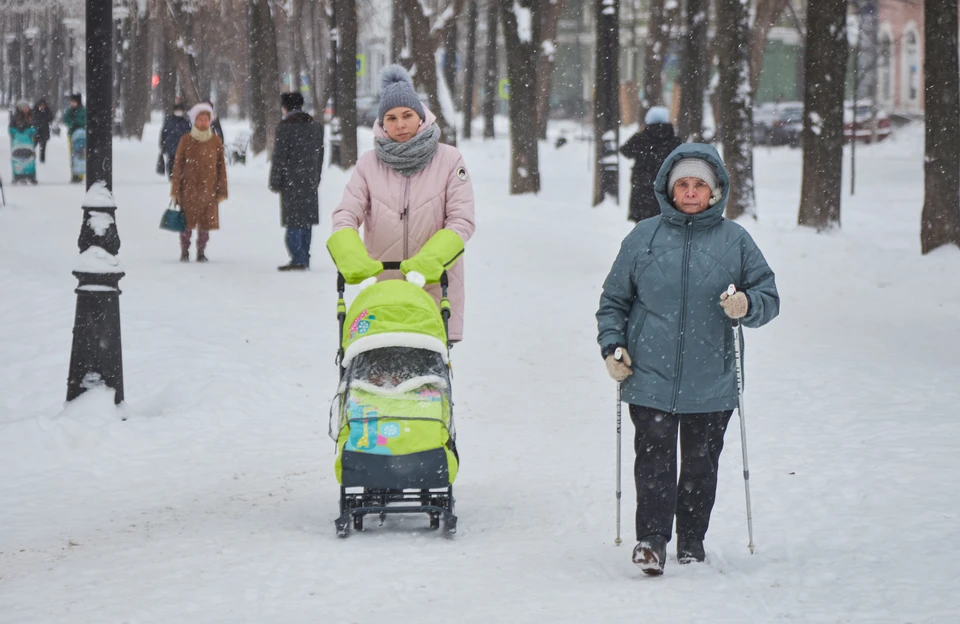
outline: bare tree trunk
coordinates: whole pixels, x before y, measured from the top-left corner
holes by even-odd
[[[52,71],[51,62],[53,39],[55,35],[55,31],[51,28],[51,9],[47,8],[40,14],[39,19],[42,26],[40,32],[40,36],[38,48],[39,56],[39,61],[38,66],[39,74],[38,87],[36,96],[47,98],[54,92],[51,90],[52,76]]]
[[[485,58],[484,95],[483,107],[484,125],[484,139],[495,139],[495,129],[496,99],[498,95],[498,76],[497,43],[499,0],[486,0],[487,32],[487,41]]]
[[[258,51],[262,56],[263,67],[261,75],[262,85],[260,91],[266,118],[266,149],[268,154],[272,154],[276,129],[280,121],[279,108],[280,78],[275,11],[268,0],[262,0],[258,5],[262,11],[263,45]]]
[[[463,112],[463,126],[462,135],[464,139],[471,139],[474,107],[476,72],[476,52],[478,17],[478,0],[468,0],[469,4],[467,21],[468,39],[466,55],[466,73],[462,90],[463,94],[462,108]]]
[[[24,98],[28,100],[35,97],[36,87],[36,54],[37,42],[35,36],[27,36],[25,29],[23,43],[23,61],[24,71],[23,75],[24,85]],[[29,29],[30,21],[30,16],[25,15],[23,18],[25,27]]]
[[[924,199],[921,228],[921,248],[923,255],[945,245],[960,245],[960,118],[957,113],[960,108],[960,62],[958,58],[958,0],[925,0],[924,100],[926,109],[925,124]]]
[[[564,6],[564,0],[541,0],[546,3],[542,12],[541,35],[541,52],[538,62],[537,75],[538,83],[536,91],[536,102],[538,137],[542,140],[546,140],[547,123],[549,115],[550,98],[552,91],[552,80],[556,57],[556,52],[559,18]]]
[[[446,120],[439,98],[436,56],[440,33],[432,32],[428,15],[420,0],[398,0],[402,3],[410,30],[410,37],[413,66],[413,78],[415,83],[426,91],[429,102],[429,107],[436,117],[442,132],[441,141],[450,144],[455,144],[456,138],[452,120]]]
[[[407,44],[405,23],[403,10],[400,2],[395,1],[391,3],[391,62],[394,64],[402,64],[403,60],[403,55]]]
[[[509,108],[511,143],[511,163],[510,194],[538,193],[540,189],[540,180],[535,92],[537,83],[537,62],[539,58],[540,0],[514,0],[513,5],[504,0],[501,6],[502,24],[507,51],[508,71],[510,82],[510,99]],[[518,20],[517,9],[529,11],[528,19]]]
[[[300,93],[302,85],[301,70],[302,72],[301,57],[303,56],[301,27],[303,14],[303,4],[304,0],[289,0],[292,7],[292,14],[288,14],[288,28],[291,34],[291,90]]]
[[[124,39],[120,40],[125,48],[123,71],[118,77],[121,98],[114,103],[122,110],[122,136],[141,138],[146,117],[149,113],[149,79],[148,52],[149,48],[148,25],[149,17],[146,11],[141,15],[138,3],[126,4],[131,13],[123,20]]]
[[[164,0],[165,6],[163,19],[166,39],[174,43],[171,48],[174,54],[174,59],[181,87],[181,91],[195,102],[202,100],[197,77],[198,72],[196,58],[189,50],[193,49],[191,32],[182,16],[180,8],[180,0]]]
[[[161,62],[160,85],[163,103],[164,116],[170,115],[176,99],[177,93],[177,74],[172,45],[165,36],[161,36]]]
[[[707,59],[708,0],[687,0],[686,29],[679,80],[681,88],[681,97],[678,124],[678,133],[682,141],[702,141],[703,127],[703,108],[708,72]]]
[[[251,149],[255,155],[265,151],[267,143],[266,118],[267,114],[262,93],[263,77],[263,66],[260,54],[264,39],[262,19],[263,14],[258,5],[267,0],[250,0],[247,6],[248,16],[248,44],[249,84],[251,111],[251,119],[253,130],[251,141]]]
[[[756,219],[752,154],[753,138],[752,108],[749,42],[750,36],[749,7],[740,0],[717,0],[716,4],[718,49],[720,78],[719,83],[720,116],[718,120],[724,160],[730,180],[730,190],[726,211],[727,218],[734,219],[746,214]]]
[[[444,45],[444,53],[443,76],[450,93],[451,99],[456,102],[457,53],[457,38],[458,34],[457,17],[462,13],[462,0],[454,0],[454,10],[453,14],[445,28]],[[455,124],[455,120],[450,120],[451,123]]]
[[[339,37],[339,45],[336,82],[337,96],[337,116],[340,121],[341,134],[340,165],[345,170],[355,165],[358,157],[357,135],[356,86],[357,25],[356,6],[355,0],[333,0],[336,4],[336,18]]]
[[[848,55],[846,19],[847,0],[819,0],[808,5],[805,53],[804,115],[802,141],[803,145],[803,170],[798,224],[822,231],[840,227],[841,203],[844,90]]]
[[[664,105],[663,88],[663,76],[666,54],[668,49],[670,32],[664,5],[666,0],[649,0],[649,16],[647,26],[647,35],[645,43],[644,77],[643,96],[640,113],[641,119],[651,107]]]
[[[755,94],[763,66],[764,54],[770,31],[779,19],[789,0],[757,0],[752,30],[752,39],[750,43],[751,74],[750,81],[752,90]]]
[[[608,195],[619,204],[619,162],[618,157],[620,114],[619,105],[619,0],[594,0],[596,33],[595,60],[595,83],[593,103],[594,139],[594,179],[593,206],[599,205]]]

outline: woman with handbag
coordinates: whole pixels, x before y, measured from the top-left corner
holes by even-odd
[[[181,262],[189,262],[189,251],[192,229],[198,229],[196,261],[206,262],[205,248],[209,237],[209,231],[219,229],[219,203],[228,198],[227,188],[226,167],[223,142],[211,132],[212,108],[206,104],[197,104],[188,113],[193,125],[191,131],[182,137],[177,148],[171,179],[171,197],[180,205],[185,217],[185,230],[180,234]]]

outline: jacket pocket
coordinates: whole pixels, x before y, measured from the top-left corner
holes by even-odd
[[[635,318],[628,320],[627,349],[635,363],[639,352],[639,341],[642,334],[642,330],[648,313],[645,307],[639,307],[639,311],[636,313]],[[631,316],[635,316],[632,312]]]

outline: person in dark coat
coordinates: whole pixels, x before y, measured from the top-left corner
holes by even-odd
[[[730,192],[730,180],[717,151],[710,145],[691,143],[676,148],[663,163],[652,188],[662,214],[638,223],[624,240],[617,258],[605,280],[597,314],[599,344],[609,375],[617,382],[635,427],[636,543],[632,559],[646,574],[661,575],[675,517],[678,561],[683,564],[705,561],[704,541],[716,495],[719,462],[725,430],[739,399],[735,340],[743,341],[739,329],[735,336],[731,319],[737,319],[742,327],[758,328],[773,320],[781,310],[775,276],[755,242],[743,227],[722,217]],[[681,468],[677,474],[678,436]]]
[[[665,158],[681,143],[669,121],[669,113],[665,107],[652,107],[646,115],[644,128],[632,136],[620,149],[621,154],[630,159],[635,160],[631,176],[632,186],[630,203],[628,211],[628,220],[635,222],[660,215],[660,208],[653,190],[654,181]]]
[[[34,139],[35,145],[39,147],[39,161],[44,164],[45,160],[46,145],[50,138],[50,126],[54,118],[53,112],[49,108],[45,100],[40,98],[34,107],[32,116],[33,120],[33,125],[36,130],[36,134]]]
[[[180,139],[191,131],[192,126],[186,115],[186,108],[181,102],[174,105],[172,114],[166,117],[160,134],[160,149],[165,159],[166,165],[166,171],[168,178],[172,176],[174,161]]]
[[[286,245],[292,261],[277,268],[281,271],[301,271],[309,268],[312,226],[319,224],[319,205],[318,188],[321,177],[324,149],[323,125],[314,123],[313,117],[301,110],[305,100],[301,94],[294,92],[281,94],[281,109],[284,117],[277,128],[271,166],[269,185],[272,192],[280,193],[281,215],[282,224],[286,229]]]

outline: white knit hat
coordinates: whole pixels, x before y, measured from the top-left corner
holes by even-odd
[[[718,183],[716,173],[714,167],[707,161],[701,158],[683,158],[676,162],[669,174],[667,190],[671,193],[677,180],[687,177],[697,178],[703,180],[713,192],[718,187]]]
[[[192,125],[195,124],[197,116],[202,112],[206,112],[210,114],[211,120],[212,121],[214,117],[214,111],[212,107],[208,104],[203,103],[199,103],[191,108],[188,113]]]

